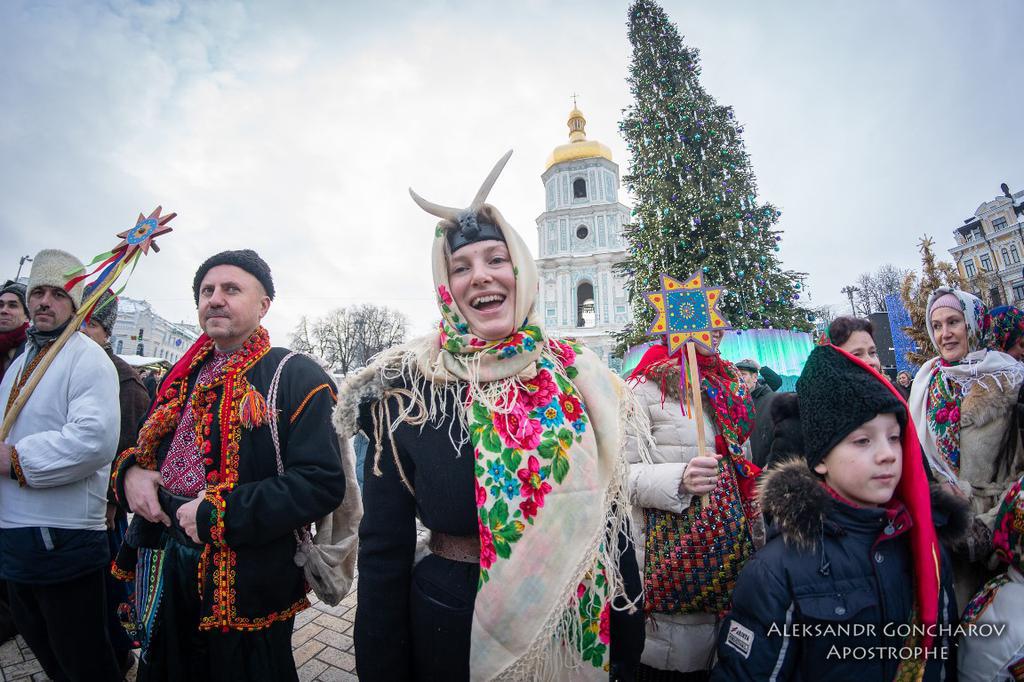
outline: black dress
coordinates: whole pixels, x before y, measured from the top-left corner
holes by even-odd
[[[421,428],[402,423],[394,434],[401,465],[415,496],[403,484],[386,434],[383,438],[379,477],[373,473],[376,447],[370,401],[360,405],[359,427],[370,439],[364,471],[364,514],[360,528],[358,604],[355,625],[356,666],[361,681],[437,680],[468,680],[471,629],[480,565],[454,561],[429,554],[413,566],[416,543],[416,517],[434,533],[478,537],[478,516],[475,502],[473,449],[467,438],[457,454],[452,444],[465,436],[451,393],[446,393],[444,414],[449,415],[441,424],[428,423]],[[630,680],[643,648],[643,611],[632,614],[611,610],[611,679]],[[638,596],[642,587],[635,555],[631,546],[623,551],[620,566],[628,595]],[[389,410],[393,416],[401,411],[392,398]],[[422,391],[429,406],[430,389]]]

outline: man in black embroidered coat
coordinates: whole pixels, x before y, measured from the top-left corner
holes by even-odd
[[[338,442],[330,422],[336,391],[333,382],[316,363],[302,356],[290,360],[281,375],[276,414],[284,473],[279,475],[266,402],[274,374],[287,349],[270,347],[268,335],[259,323],[275,294],[268,266],[254,251],[221,252],[207,260],[195,275],[194,291],[204,335],[165,378],[136,445],[120,454],[111,477],[118,499],[127,502],[140,519],[129,531],[125,544],[139,548],[137,567],[133,554],[123,548],[116,569],[126,575],[153,565],[149,548],[163,548],[163,594],[154,625],[143,633],[144,649],[138,680],[297,680],[290,644],[294,615],[309,605],[303,571],[295,565],[295,530],[333,511],[343,500],[345,485]]]

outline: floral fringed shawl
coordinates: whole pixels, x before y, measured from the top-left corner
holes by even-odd
[[[369,383],[377,400],[372,414],[383,438],[399,423],[441,422],[446,415],[428,413],[446,403],[440,396],[452,391],[474,451],[481,571],[471,636],[470,672],[473,679],[607,679],[610,657],[609,610],[614,599],[625,596],[619,565],[618,537],[628,533],[627,463],[622,453],[627,425],[643,418],[626,386],[592,352],[573,342],[547,338],[534,315],[537,269],[524,242],[490,204],[479,210],[502,229],[516,274],[516,319],[524,321],[511,337],[495,342],[474,337],[449,290],[443,221],[436,230],[433,246],[434,286],[443,320],[437,332],[386,352],[341,388],[335,422],[343,436],[354,431],[356,409]],[[397,397],[402,407],[397,415],[387,413],[388,397]],[[424,385],[433,395],[430,401],[419,392]],[[639,424],[637,433],[650,433],[646,424]],[[453,434],[453,458],[460,447]]]

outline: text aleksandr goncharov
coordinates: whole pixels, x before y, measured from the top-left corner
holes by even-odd
[[[929,636],[935,639],[971,637],[983,638],[1003,635],[1007,624],[942,624],[930,625],[890,623],[882,625],[874,624],[863,624],[819,623],[815,624],[772,624],[766,633],[768,637],[779,636],[793,638],[817,638],[821,637],[858,638],[886,637],[904,639]],[[946,659],[949,653],[947,647],[891,646],[848,646],[832,645],[826,657],[832,659],[876,660],[883,659]]]

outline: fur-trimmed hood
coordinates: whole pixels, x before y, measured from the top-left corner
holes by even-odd
[[[358,430],[357,421],[360,404],[364,401],[376,401],[382,398],[387,388],[394,387],[384,381],[382,377],[383,373],[378,363],[374,362],[345,378],[339,386],[336,406],[333,415],[333,422],[336,430],[341,437],[346,438],[351,437]]]
[[[763,512],[772,520],[775,532],[781,535],[786,543],[797,548],[807,550],[813,549],[822,533],[836,532],[836,524],[828,520],[836,502],[802,458],[793,458],[765,472],[759,484],[759,497]],[[933,519],[940,542],[948,545],[965,535],[971,520],[967,502],[958,498],[938,485],[932,485],[930,489]]]

